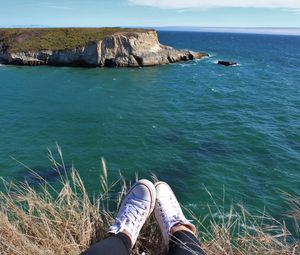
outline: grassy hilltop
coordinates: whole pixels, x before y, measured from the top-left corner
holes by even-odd
[[[9,50],[10,52],[27,51],[52,50],[61,50],[74,48],[78,47],[83,46],[88,43],[93,42],[99,41],[108,36],[110,36],[116,33],[145,32],[150,31],[143,29],[119,28],[4,28],[0,30],[0,49]]]

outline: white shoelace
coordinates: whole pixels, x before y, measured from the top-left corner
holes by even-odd
[[[144,201],[138,200],[131,200],[131,201],[127,203],[120,218],[117,218],[116,221],[117,222],[122,226],[126,225],[128,227],[135,233],[138,229],[139,231],[139,226],[145,217],[144,217],[146,213],[147,207]]]

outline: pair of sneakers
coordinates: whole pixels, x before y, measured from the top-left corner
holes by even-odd
[[[140,231],[146,220],[154,210],[155,216],[160,228],[165,244],[168,246],[172,230],[173,227],[177,225],[183,225],[194,233],[196,232],[195,226],[188,221],[185,217],[173,191],[167,183],[163,182],[158,182],[154,184],[147,180],[143,179],[136,182],[126,195],[122,202],[114,224],[109,228],[109,233],[115,234],[126,231],[129,235],[133,246],[134,246]]]

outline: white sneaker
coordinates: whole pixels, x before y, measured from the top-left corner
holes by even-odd
[[[178,202],[174,193],[168,184],[164,182],[158,182],[155,184],[156,192],[155,217],[159,225],[166,245],[168,246],[171,234],[172,227],[178,224],[184,225],[188,228],[194,233],[196,232],[195,226],[188,221],[185,217],[183,213],[180,205]]]
[[[156,195],[155,187],[152,182],[144,179],[136,182],[126,195],[122,202],[114,224],[109,228],[109,233],[116,234],[125,230],[130,233],[131,237],[132,246],[134,246],[140,231],[146,220],[153,210],[155,205]]]

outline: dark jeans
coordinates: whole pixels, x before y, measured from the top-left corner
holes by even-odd
[[[111,236],[95,244],[81,255],[129,255],[131,247],[131,242],[129,238],[123,233],[119,233],[119,234]],[[200,243],[194,235],[189,232],[185,231],[177,231],[172,237],[170,241],[168,255],[204,255],[203,251],[200,247]]]

